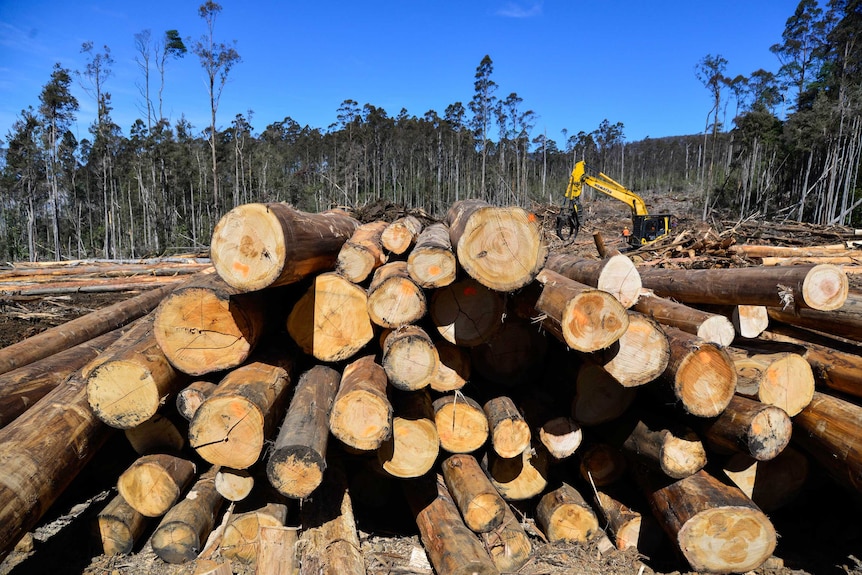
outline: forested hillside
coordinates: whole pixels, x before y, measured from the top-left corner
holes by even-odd
[[[108,46],[99,51],[86,42],[87,68],[76,73],[57,64],[35,103],[23,111],[4,140],[0,165],[0,254],[6,260],[137,257],[206,248],[215,222],[234,205],[255,201],[286,201],[305,211],[317,211],[335,205],[356,207],[379,199],[439,216],[455,200],[476,196],[497,204],[560,204],[573,163],[581,159],[634,190],[668,192],[688,198],[705,216],[717,208],[739,217],[784,218],[822,224],[862,225],[862,193],[858,186],[862,137],[862,1],[832,0],[822,6],[814,0],[801,0],[772,49],[781,66],[776,74],[759,68],[746,76],[726,77],[727,59],[712,54],[702,57],[692,71],[704,85],[705,129],[699,134],[626,142],[624,124],[605,119],[598,127],[582,127],[559,142],[533,132],[536,115],[514,91],[505,96],[493,77],[493,59],[487,55],[476,68],[473,99],[416,117],[403,111],[394,117],[372,104],[345,99],[337,111],[337,122],[327,127],[301,126],[289,116],[262,128],[251,125],[253,114],[217,119],[218,101],[232,67],[241,63],[236,48],[218,41],[213,21],[222,7],[210,1],[200,7],[210,41],[187,46],[175,30],[157,38],[141,32],[134,39],[140,55],[143,116],[126,132],[112,120],[111,97],[105,86],[113,63]],[[172,124],[163,116],[162,90],[170,78],[170,61],[189,52],[198,57],[210,81],[211,125],[194,127],[184,117]],[[80,105],[69,90],[76,74],[85,84],[99,111],[88,138],[77,141],[69,129]]]

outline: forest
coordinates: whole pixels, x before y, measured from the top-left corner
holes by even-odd
[[[626,142],[624,124],[606,119],[593,129],[564,134],[561,142],[533,133],[535,115],[514,91],[505,97],[494,79],[492,56],[485,56],[476,68],[473,99],[416,117],[403,110],[393,117],[374,105],[345,99],[337,110],[337,122],[325,128],[298,125],[289,115],[257,131],[241,113],[222,129],[217,121],[218,101],[233,67],[242,63],[236,43],[220,42],[215,23],[222,6],[209,0],[198,8],[206,30],[199,41],[183,40],[175,29],[157,35],[145,30],[134,36],[144,112],[126,134],[112,119],[111,95],[106,84],[113,62],[109,49],[87,41],[82,47],[88,61],[84,70],[70,70],[57,63],[34,104],[21,112],[0,147],[0,255],[7,261],[142,257],[208,249],[212,227],[226,211],[241,203],[282,200],[311,213],[339,205],[351,209],[380,200],[441,217],[454,200],[479,197],[494,204],[530,207],[560,203],[574,162],[582,160],[634,190],[669,193],[690,199],[705,219],[717,211],[732,217],[784,219],[826,225],[862,225],[862,193],[859,182],[862,123],[862,0],[801,0],[771,49],[781,65],[775,73],[760,68],[745,76],[727,77],[728,61],[718,53],[701,57],[692,70],[704,87],[705,109],[711,109],[703,133]],[[193,127],[184,117],[172,124],[164,117],[162,95],[174,58],[196,56],[208,79],[210,125]],[[99,110],[89,130],[91,138],[77,140],[70,129],[80,105],[69,89],[77,77]]]

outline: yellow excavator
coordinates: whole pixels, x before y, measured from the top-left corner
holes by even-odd
[[[565,200],[556,220],[556,234],[565,241],[573,240],[577,235],[580,228],[580,204],[579,200],[584,184],[627,204],[632,210],[632,227],[622,230],[626,240],[632,248],[652,243],[669,235],[673,216],[669,214],[649,215],[644,200],[637,194],[600,171],[597,176],[587,174],[585,161],[578,161],[573,170],[565,194]]]

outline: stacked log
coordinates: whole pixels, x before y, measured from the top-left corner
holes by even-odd
[[[532,517],[547,541],[584,545],[608,530],[616,547],[648,545],[648,526],[658,524],[692,569],[722,573],[756,570],[775,549],[775,529],[758,506],[776,508],[790,500],[802,481],[787,471],[805,468],[808,454],[846,487],[861,492],[857,443],[862,431],[858,405],[813,388],[827,379],[847,394],[862,373],[852,296],[842,270],[829,265],[733,270],[672,270],[637,268],[625,254],[594,261],[549,250],[535,216],[520,208],[500,208],[475,199],[453,203],[444,220],[424,227],[416,218],[360,223],[340,210],[308,215],[282,204],[247,204],[227,213],[214,229],[211,250],[216,273],[201,273],[137,312],[122,311],[82,337],[137,320],[113,341],[92,340],[77,361],[50,382],[43,397],[0,430],[0,554],[31,529],[115,427],[145,437],[162,421],[172,424],[182,441],[153,442],[117,480],[118,493],[98,518],[105,553],[131,553],[149,518],[159,518],[150,543],[167,563],[199,560],[208,533],[221,523],[209,550],[241,562],[300,564],[318,572],[364,573],[353,508],[384,505],[394,512],[402,494],[436,573],[493,573],[517,571],[529,561],[534,545],[512,508]],[[704,308],[718,305],[768,308],[772,329],[741,339],[726,316]],[[841,343],[787,337],[784,324],[827,333],[831,318],[843,326]],[[763,483],[788,476],[771,499],[763,497]],[[637,485],[641,498],[616,498]],[[61,348],[82,343],[68,338]]]

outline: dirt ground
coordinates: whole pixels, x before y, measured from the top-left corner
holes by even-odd
[[[135,457],[123,435],[118,432],[64,493],[38,525],[0,565],[0,575],[62,574],[77,575],[194,574],[197,564],[170,566],[158,559],[146,542],[130,556],[103,556],[95,524],[97,514],[116,493],[115,480]],[[780,538],[773,558],[752,573],[760,575],[862,575],[862,509],[862,502],[815,469],[813,476],[794,502],[769,515]],[[634,550],[601,552],[597,542],[584,545],[556,545],[546,543],[528,515],[522,520],[533,544],[532,560],[517,572],[522,575],[547,575],[578,574],[595,575],[690,574],[684,561],[671,550],[667,542],[647,556]],[[406,506],[390,506],[390,510],[366,509],[354,502],[362,552],[369,575],[400,574],[433,574],[411,518],[405,516]],[[0,296],[0,348],[129,296],[122,294],[83,294],[29,298]],[[591,231],[600,227],[609,245],[623,247],[617,232],[626,224],[626,213],[618,213],[611,204],[602,215],[595,209],[593,215],[599,223],[586,226],[571,249],[595,255]],[[667,199],[665,210],[680,213],[680,226],[693,225],[694,217],[684,209],[685,203]],[[251,566],[234,566],[239,574],[253,573]]]

